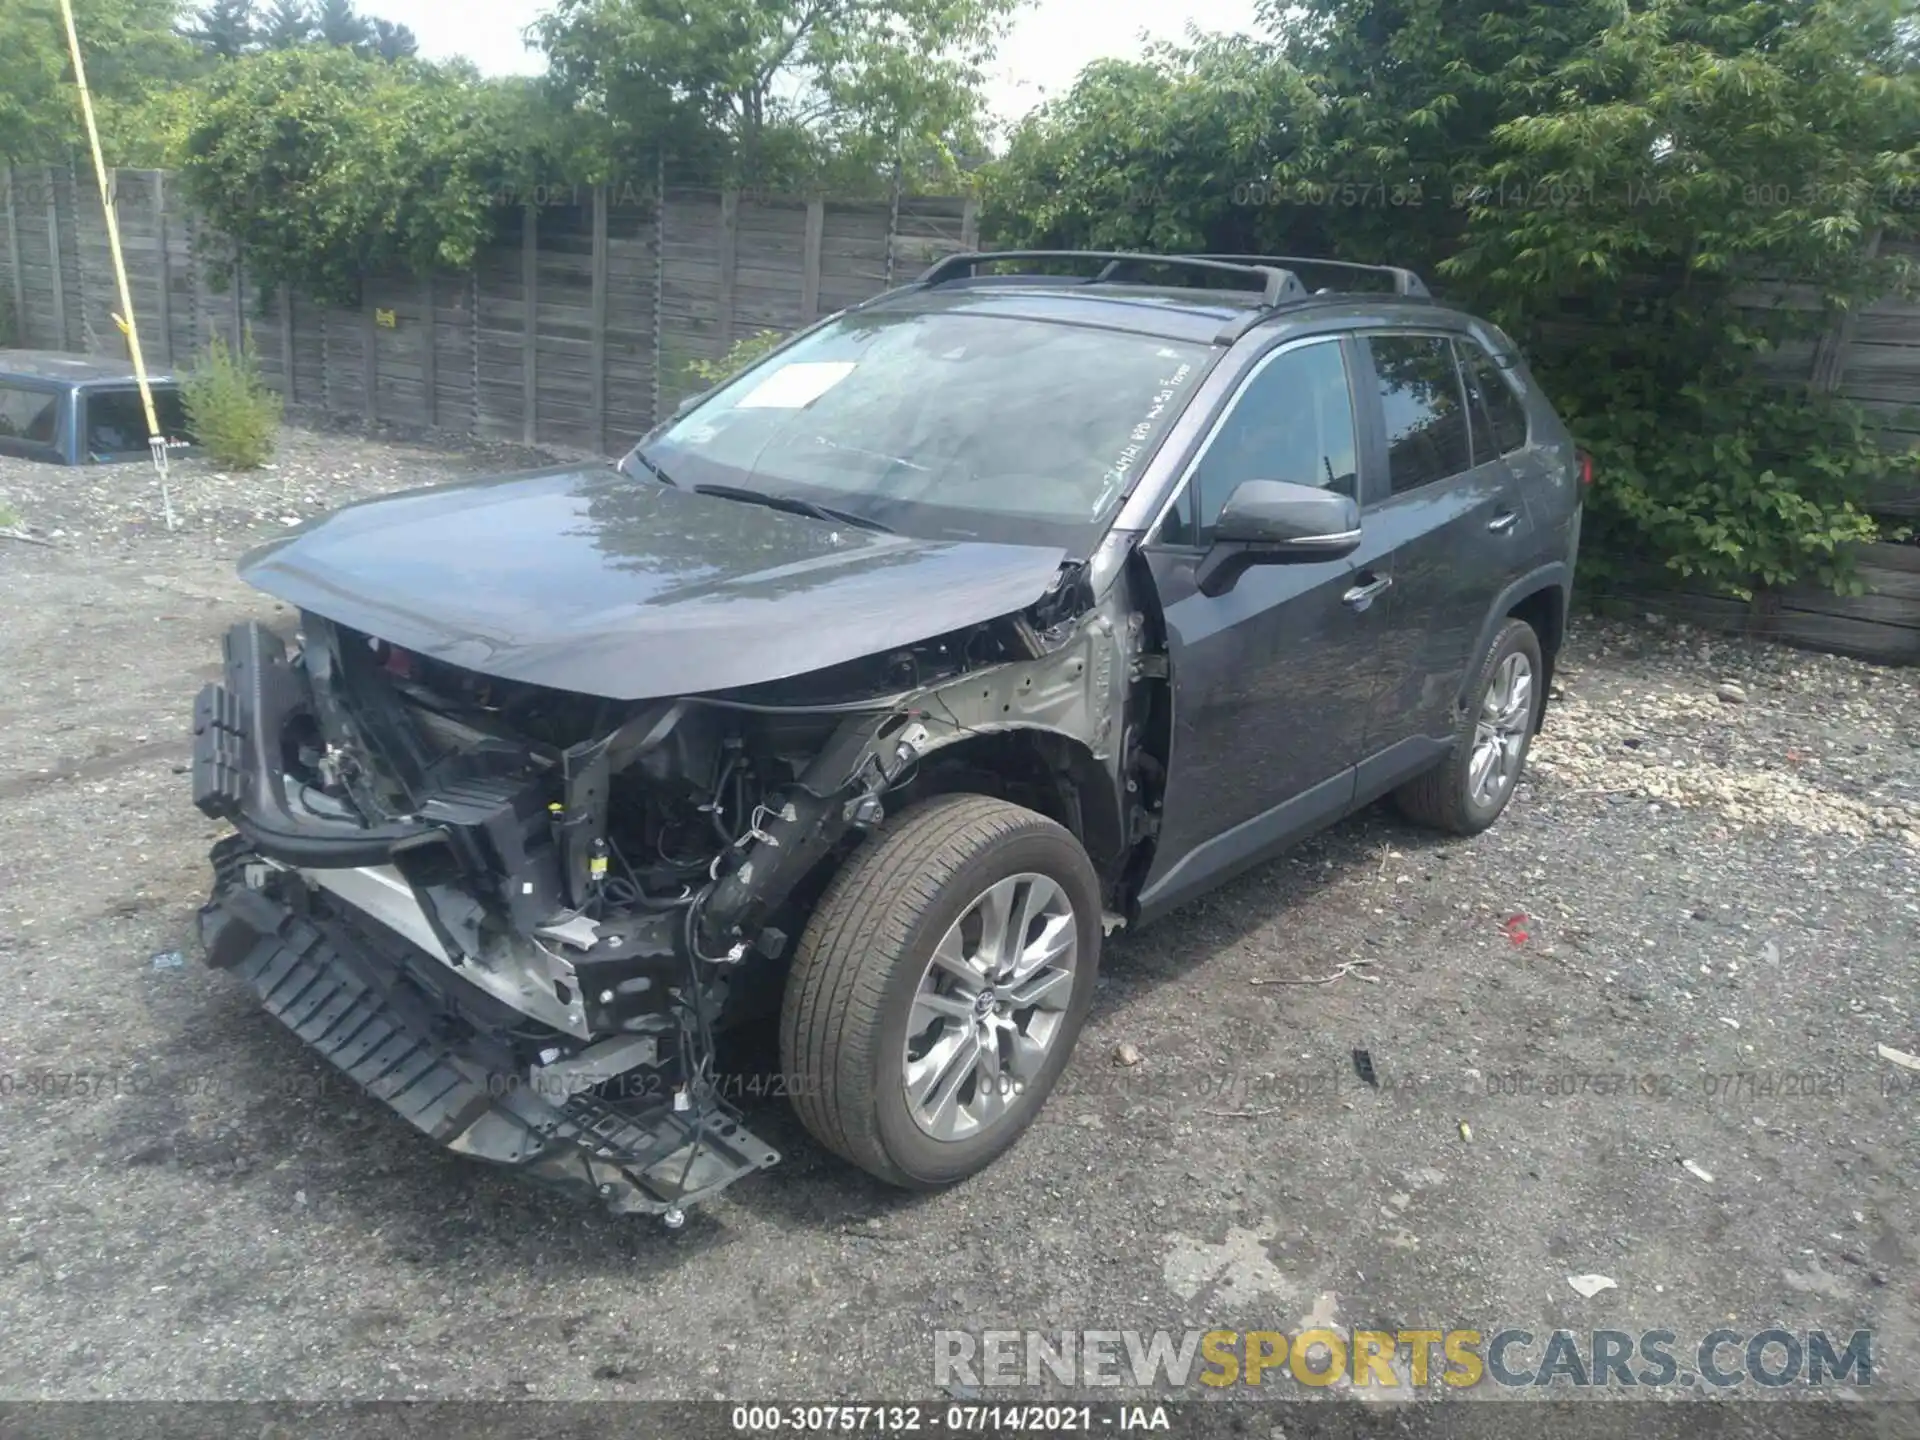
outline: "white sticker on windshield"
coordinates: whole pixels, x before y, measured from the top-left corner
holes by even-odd
[[[762,408],[795,409],[804,408],[841,381],[856,368],[855,362],[800,362],[785,365],[736,402],[736,408]]]

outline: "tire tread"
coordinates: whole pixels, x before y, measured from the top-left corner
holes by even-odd
[[[878,1129],[870,1076],[887,984],[919,921],[938,901],[952,874],[993,845],[1034,830],[1066,831],[1046,817],[995,797],[968,794],[935,797],[902,813],[881,836],[854,853],[829,885],[798,945],[786,986],[780,1022],[780,1046],[794,1108],[804,1126],[827,1148],[891,1184],[919,1185],[888,1157]]]

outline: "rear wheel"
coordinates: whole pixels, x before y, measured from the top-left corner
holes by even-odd
[[[1442,764],[1402,786],[1393,797],[1407,819],[1465,836],[1487,829],[1507,806],[1522,770],[1539,714],[1544,667],[1537,635],[1526,622],[1510,618],[1499,630],[1480,667],[1448,757]]]
[[[946,796],[905,812],[873,843],[857,852],[834,880],[806,928],[787,981],[781,1024],[782,1064],[799,1118],[819,1141],[886,1182],[920,1189],[950,1183],[978,1172],[1012,1144],[1034,1118],[1064,1067],[1090,1004],[1101,939],[1099,884],[1083,848],[1065,828],[1034,812],[987,796]]]

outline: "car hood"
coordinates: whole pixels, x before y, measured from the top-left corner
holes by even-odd
[[[1057,581],[1065,551],[1053,547],[918,540],[672,489],[598,466],[526,473],[411,492],[345,506],[248,553],[239,564],[243,580],[292,605],[450,664],[512,680],[623,700],[717,691],[801,674],[1016,612],[1040,599]]]

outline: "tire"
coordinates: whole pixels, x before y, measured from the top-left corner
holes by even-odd
[[[1526,622],[1509,618],[1497,633],[1476,673],[1447,760],[1394,791],[1395,804],[1406,818],[1422,825],[1463,836],[1477,834],[1492,825],[1510,801],[1539,719],[1545,673],[1538,636]],[[1494,719],[1487,707],[1500,697],[1492,693],[1517,655],[1530,685],[1524,706],[1505,706],[1495,727],[1503,747],[1499,782],[1486,789],[1477,785],[1476,752],[1485,736],[1482,725]]]
[[[1100,884],[1082,845],[1062,826],[1030,810],[988,796],[948,794],[909,809],[849,859],[816,907],[797,949],[783,997],[780,1050],[789,1093],[802,1123],[823,1145],[883,1181],[906,1188],[929,1189],[959,1181],[982,1170],[1016,1141],[1044,1103],[1065,1064],[1090,1006],[1102,935]],[[1072,956],[1007,989],[984,1019],[950,964],[956,956],[992,970],[986,939],[993,895],[1011,896],[1001,934],[1022,930],[1019,945],[995,945],[994,955],[1034,956],[1072,941]],[[947,1092],[935,1082],[924,1089],[952,1103],[915,1106],[908,1101],[908,1078],[959,1075]],[[1043,991],[1046,1009],[997,1011]],[[968,1105],[990,1117],[963,1134]],[[978,1037],[992,1035],[995,1058],[990,1066]],[[960,1057],[948,1071],[934,1074],[948,1053]],[[1031,909],[1038,917],[1023,929],[1014,920]],[[995,1072],[1008,1082],[1005,1089],[983,1078]],[[1004,1027],[1026,1025],[1018,1040]],[[926,1050],[913,1061],[909,1042]],[[963,956],[971,934],[976,954]]]

